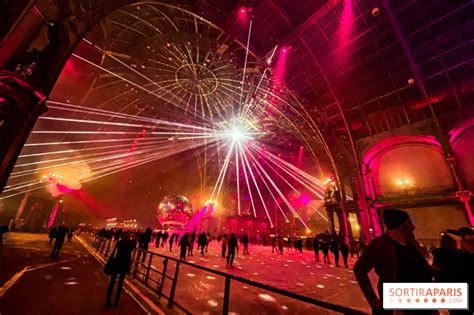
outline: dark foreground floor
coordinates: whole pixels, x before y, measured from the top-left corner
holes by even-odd
[[[53,260],[49,258],[52,246],[48,244],[47,234],[8,233],[5,238],[4,245],[0,250],[0,315],[44,314],[143,314],[147,313],[123,290],[118,309],[104,309],[106,288],[108,284],[108,277],[103,274],[101,265],[91,256],[77,240],[73,239],[72,243],[65,243],[57,260]]]

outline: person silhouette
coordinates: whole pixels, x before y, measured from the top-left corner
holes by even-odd
[[[233,262],[235,255],[236,250],[238,253],[238,242],[235,233],[232,233],[228,242],[228,248],[227,261],[226,268],[232,268],[233,266]]]
[[[112,306],[111,300],[114,286],[118,276],[117,289],[115,299],[113,306],[114,308],[118,307],[118,304],[123,286],[123,284],[126,274],[130,271],[131,261],[131,254],[134,248],[134,243],[130,239],[128,231],[121,234],[121,239],[117,243],[112,255],[114,255],[113,260],[113,269],[110,280],[107,290],[106,302],[105,306],[108,307]]]
[[[182,237],[180,241],[179,240],[180,252],[180,259],[182,260],[186,260],[186,251],[187,251],[190,244],[189,241],[189,236],[187,232],[182,236]]]
[[[422,247],[415,239],[414,233],[415,227],[409,216],[405,211],[397,209],[385,209],[383,213],[383,219],[387,229],[387,232],[371,241],[355,264],[353,271],[360,288],[365,297],[372,309],[373,314],[393,314],[393,311],[383,309],[383,283],[391,282],[398,283],[425,283],[432,282],[432,271],[425,257],[428,255],[426,248]],[[377,287],[378,297],[373,287],[368,274],[373,268],[379,279]]]
[[[59,253],[64,243],[65,238],[68,231],[67,227],[61,225],[61,226],[58,227],[56,234],[55,241],[53,249],[51,253],[51,258],[58,258]]]

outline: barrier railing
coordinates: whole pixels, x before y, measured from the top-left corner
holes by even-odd
[[[218,276],[224,278],[223,298],[222,307],[222,314],[228,314],[231,300],[231,284],[235,283],[244,284],[246,298],[250,293],[261,290],[265,293],[271,292],[282,296],[281,300],[285,300],[287,304],[301,312],[317,312],[317,314],[329,314],[333,313],[354,314],[366,314],[368,313],[348,307],[320,300],[283,289],[245,278],[185,261],[165,255],[139,249],[135,249],[132,255],[132,262],[131,273],[133,278],[138,280],[156,294],[158,298],[164,297],[168,299],[167,308],[177,307],[186,313],[194,313],[207,310],[201,305],[199,310],[193,309],[198,303],[194,300],[190,300],[194,293],[191,288],[194,283],[188,283],[181,287],[188,292],[183,291],[183,296],[178,296],[178,303],[176,293],[180,276],[180,271],[184,268],[191,268],[191,270],[200,270],[213,275],[211,278]],[[113,240],[96,237],[90,234],[87,238],[92,247],[100,254],[106,258],[113,248]],[[235,299],[242,303],[242,294]],[[260,303],[258,307],[263,307],[266,305]],[[311,309],[317,306],[317,310]],[[238,307],[244,307],[239,304]],[[186,273],[184,270],[181,274]],[[210,306],[215,306],[217,302],[216,303]]]

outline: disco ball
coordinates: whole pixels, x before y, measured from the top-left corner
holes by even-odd
[[[187,223],[191,217],[193,213],[192,203],[184,196],[179,195],[177,196],[165,196],[159,205],[157,211],[157,216],[158,220],[161,225],[170,225],[181,226]]]

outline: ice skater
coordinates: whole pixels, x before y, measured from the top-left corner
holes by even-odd
[[[272,237],[271,244],[272,242],[272,252],[273,254],[276,250],[278,252],[277,246],[277,242],[276,237]]]
[[[242,243],[244,248],[243,250],[243,254],[245,255],[249,255],[248,244],[249,246],[249,238],[246,232],[242,237]]]
[[[158,231],[158,232],[155,239],[155,248],[158,248],[160,246],[160,242],[162,237],[162,231]]]
[[[182,260],[186,260],[186,253],[188,249],[190,243],[189,242],[189,238],[188,233],[185,233],[179,242],[180,250],[180,259]]]
[[[49,233],[49,243],[50,245],[55,237],[56,239],[56,234],[58,229],[59,228],[55,226],[55,227],[52,228]]]
[[[327,237],[325,234],[325,237],[321,239],[320,243],[320,247],[322,251],[323,255],[323,260],[325,264],[330,264],[329,253],[329,246]]]
[[[174,241],[174,240],[176,236],[176,235],[177,234],[173,233],[170,238],[169,245],[169,249],[170,247],[169,251],[172,252],[172,248]]]
[[[107,290],[107,294],[105,307],[112,307],[112,301],[111,303],[113,289],[118,276],[118,281],[114,304],[113,305],[114,308],[118,307],[118,303],[121,293],[123,286],[124,281],[126,274],[130,271],[131,261],[131,255],[132,251],[135,247],[132,241],[130,240],[128,232],[124,232],[121,236],[121,238],[116,244],[116,248],[112,254],[115,255],[111,266],[112,270],[110,281]]]
[[[238,254],[238,242],[234,232],[232,233],[228,242],[228,248],[227,261],[226,268],[232,268],[233,266],[233,262],[236,250]]]
[[[166,230],[162,236],[162,240],[161,247],[164,247],[165,246],[168,239],[169,235],[167,231]]]
[[[57,230],[55,240],[56,238],[54,245],[51,255],[51,258],[58,258],[59,253],[63,245],[66,235],[68,231],[67,227],[63,226],[59,226]]]
[[[228,235],[224,234],[221,241],[222,250],[221,254],[222,258],[225,258],[227,245],[228,242],[227,237],[227,236]]]
[[[280,254],[281,255],[283,255],[284,243],[284,239],[281,237],[280,237],[278,242],[278,246]]]
[[[207,243],[207,238],[205,233],[203,232],[201,232],[198,237],[198,245],[201,250],[201,255],[204,255],[204,251]]]
[[[315,261],[318,262],[320,261],[319,252],[319,239],[315,236],[313,239],[313,248],[315,255]]]
[[[194,230],[191,234],[189,241],[190,244],[188,250],[188,257],[192,257],[193,256],[193,252],[194,244],[196,236],[195,237],[195,232]]]
[[[339,242],[339,246],[343,260],[345,268],[348,268],[348,261],[349,251],[349,247],[346,242],[345,239],[344,235],[341,235]]]

